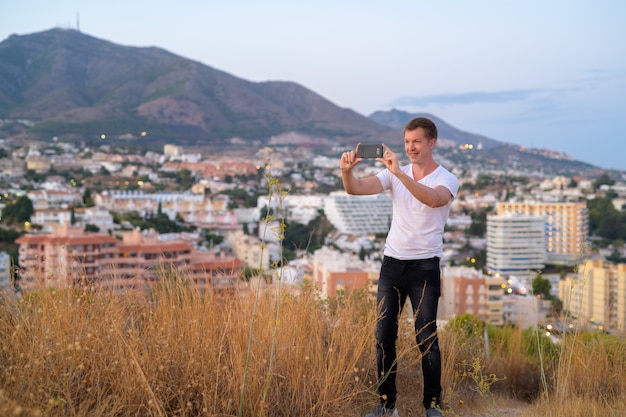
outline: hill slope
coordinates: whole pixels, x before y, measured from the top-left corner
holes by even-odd
[[[121,46],[95,38],[74,30],[53,29],[45,32],[21,36],[13,35],[0,44],[0,118],[12,121],[4,123],[3,132],[13,134],[21,132],[42,136],[63,132],[98,138],[102,132],[111,135],[136,135],[145,130],[151,137],[193,143],[200,141],[218,142],[233,137],[256,139],[291,131],[342,138],[377,135],[389,130],[353,111],[341,108],[308,89],[291,82],[249,82],[197,62],[182,58],[158,48],[142,48]]]

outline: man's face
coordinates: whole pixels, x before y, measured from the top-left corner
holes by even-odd
[[[412,164],[413,163],[419,163],[430,159],[432,155],[432,151],[435,141],[427,139],[424,128],[419,127],[416,129],[404,132],[404,139],[405,151]]]

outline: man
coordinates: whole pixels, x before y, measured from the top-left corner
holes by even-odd
[[[363,159],[356,157],[360,143],[355,150],[342,153],[340,164],[344,188],[349,195],[369,195],[391,190],[393,205],[392,223],[386,240],[378,284],[377,303],[381,309],[376,328],[376,352],[380,405],[365,417],[391,416],[398,417],[396,406],[396,342],[398,334],[398,320],[408,295],[412,306],[416,340],[422,355],[422,370],[424,381],[423,403],[428,417],[442,416],[440,411],[441,391],[441,358],[436,328],[436,320],[440,287],[440,258],[442,254],[443,233],[452,201],[458,190],[458,179],[435,161],[432,154],[437,140],[437,128],[431,120],[426,118],[415,118],[408,122],[404,129],[404,147],[411,164],[399,166],[398,155],[385,145],[383,156],[375,159],[387,167],[376,175],[358,178],[351,171]]]

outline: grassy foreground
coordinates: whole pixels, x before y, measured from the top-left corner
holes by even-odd
[[[0,415],[29,416],[266,416],[278,417],[359,416],[376,404],[373,332],[376,316],[375,303],[359,291],[331,300],[320,300],[309,286],[295,291],[247,288],[234,295],[197,294],[181,277],[173,277],[147,294],[113,294],[92,287],[29,292],[18,300],[0,299]],[[557,346],[533,331],[488,328],[489,347],[486,351],[481,323],[466,315],[440,329],[444,366],[445,416],[499,416],[503,403],[524,404],[517,416],[625,416],[626,407],[626,340],[606,335],[571,333]],[[399,408],[402,416],[422,416],[419,356],[409,320],[403,320],[399,342]]]

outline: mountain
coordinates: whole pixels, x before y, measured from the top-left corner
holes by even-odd
[[[176,141],[182,144],[219,143],[231,138],[261,139],[288,132],[292,132],[343,140],[384,135],[389,129],[353,111],[339,107],[310,90],[293,82],[249,82],[203,64],[180,57],[159,48],[143,48],[122,46],[92,37],[75,30],[54,29],[47,31],[23,36],[13,35],[0,43],[0,119],[4,119],[0,132],[9,135],[20,134],[33,137],[48,137],[61,134],[98,138],[103,134],[112,137],[140,138],[143,131],[150,141]]]
[[[53,29],[26,35],[12,35],[0,43],[0,138],[10,138],[22,143],[27,140],[48,140],[53,137],[95,142],[105,138],[147,147],[162,147],[166,143],[197,147],[225,148],[229,146],[253,148],[267,144],[288,144],[329,149],[337,145],[350,147],[357,143],[401,143],[403,125],[414,116],[431,117],[438,126],[441,145],[453,150],[468,144],[473,145],[471,158],[460,152],[450,152],[450,158],[461,158],[472,166],[514,167],[538,172],[574,175],[599,170],[591,165],[571,160],[557,152],[546,150],[526,150],[479,135],[459,130],[433,115],[409,113],[397,110],[375,112],[369,117],[336,105],[312,91],[294,82],[250,82],[198,62],[181,57],[159,48],[122,46],[69,29]]]
[[[509,172],[515,171],[549,175],[560,175],[569,177],[583,175],[597,177],[608,171],[584,162],[574,160],[567,155],[554,150],[525,148],[518,145],[497,141],[481,135],[465,132],[454,127],[436,116],[425,113],[410,113],[395,109],[388,111],[379,111],[369,115],[371,119],[382,125],[401,131],[405,123],[415,117],[428,117],[434,121],[438,129],[439,152],[445,153],[445,157],[452,161],[459,167],[470,169],[479,166],[486,170]],[[467,149],[465,145],[472,145],[472,149]]]
[[[378,111],[368,116],[379,124],[385,126],[401,131],[403,130],[405,124],[414,117],[426,117],[431,119],[436,124],[439,138],[447,139],[458,145],[469,144],[479,145],[483,148],[491,148],[501,146],[502,142],[497,141],[481,135],[465,132],[454,127],[436,116],[426,113],[417,113],[413,114],[395,109],[388,111]]]

